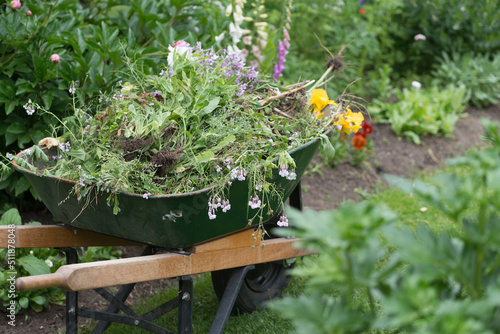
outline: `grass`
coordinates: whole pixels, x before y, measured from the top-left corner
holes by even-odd
[[[454,231],[459,234],[459,228],[448,217],[444,216],[437,210],[427,205],[414,197],[396,189],[385,185],[378,185],[368,196],[369,200],[386,204],[399,215],[400,224],[415,227],[422,223],[426,224],[436,231]],[[258,333],[263,334],[288,333],[293,332],[293,326],[291,322],[281,317],[279,313],[267,310],[236,316],[231,316],[227,324],[224,333]],[[198,276],[194,281],[193,328],[193,333],[207,333],[210,327],[218,306],[218,300],[213,290],[210,274],[206,273]],[[134,311],[138,314],[143,314],[177,295],[177,288],[175,284],[171,289],[158,291],[156,295],[145,299],[133,306]],[[177,311],[175,310],[162,316],[154,321],[155,323],[177,333]],[[292,277],[290,284],[285,290],[284,295],[298,296],[303,293],[307,283],[303,278]],[[146,331],[138,328],[117,324],[113,324],[106,333],[145,333]],[[432,182],[432,174],[421,174],[419,178],[429,182]],[[460,173],[466,173],[466,170],[448,167],[444,170]],[[88,328],[81,333],[90,333],[92,329]],[[300,266],[302,261],[298,260],[296,265]]]
[[[283,319],[275,312],[268,310],[258,311],[251,314],[242,314],[238,316],[231,316],[227,324],[224,333],[238,334],[247,333],[288,333],[293,331],[293,327],[290,321]],[[193,334],[208,333],[218,306],[218,300],[213,290],[210,274],[206,273],[194,278],[193,311]],[[158,291],[156,295],[145,299],[133,306],[133,310],[138,314],[143,314],[176,296],[177,292],[177,286],[170,289]],[[155,323],[173,332],[177,332],[177,309],[156,319]],[[111,334],[115,333],[118,334],[125,333],[132,334],[145,333],[146,331],[139,328],[118,324],[114,324],[105,332]],[[284,292],[284,294],[295,295],[301,294],[305,286],[305,282],[298,278],[292,278],[290,284]],[[91,328],[86,328],[81,333],[91,333]]]

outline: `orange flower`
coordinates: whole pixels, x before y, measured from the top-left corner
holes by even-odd
[[[359,8],[359,13],[360,13],[364,15],[366,14],[366,12],[362,7],[360,10]]]
[[[352,137],[352,142],[354,149],[359,150],[364,149],[366,145],[366,140],[365,136],[360,133],[357,134]]]

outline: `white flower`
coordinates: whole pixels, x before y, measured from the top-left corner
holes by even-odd
[[[53,263],[50,259],[46,259],[45,262],[49,268],[53,267]]]
[[[235,10],[233,14],[234,21],[237,26],[241,25],[244,19],[242,9],[239,5],[236,5],[235,8]]]
[[[419,89],[421,88],[421,83],[420,83],[417,81],[412,81],[411,86],[412,84],[412,87]]]
[[[261,201],[257,195],[256,195],[249,201],[248,205],[253,209],[256,209],[260,207],[261,205]]]
[[[148,199],[151,194],[152,193],[145,193],[141,196],[145,199]]]
[[[230,46],[232,45],[228,46],[227,50],[229,55],[236,54],[239,56],[240,52],[240,50],[236,45]]]
[[[215,210],[214,208],[210,208],[208,212],[208,215],[210,220],[214,220],[216,217]]]
[[[191,53],[191,49],[190,44],[186,42],[181,40],[174,44],[174,46],[169,46],[168,48],[170,52],[168,56],[167,57],[167,62],[170,67],[172,67],[174,62],[174,60],[178,59],[181,56],[186,56],[187,60],[192,60]]]
[[[232,12],[232,4],[229,4],[227,8],[226,9],[225,14],[226,16],[230,16]]]
[[[72,95],[75,93],[76,89],[75,85],[71,85],[69,89],[69,93]]]
[[[255,185],[255,189],[258,191],[262,191],[263,185],[262,183],[259,183]]]
[[[232,22],[231,22],[229,26],[229,33],[231,36],[233,43],[235,44],[239,43],[242,36],[242,32],[240,27]]]
[[[215,40],[218,44],[219,43],[224,39],[225,33],[226,32],[222,32],[220,35],[216,36],[215,35]]]
[[[417,40],[426,40],[426,36],[422,34],[418,34],[414,36],[414,39]]]
[[[280,216],[280,218],[278,222],[277,223],[278,226],[281,227],[287,227],[288,225],[288,218],[285,216]]]
[[[289,176],[289,172],[286,166],[286,165],[282,164],[279,173],[279,175],[283,177],[287,177]]]
[[[291,171],[287,177],[286,175],[286,179],[291,180],[295,180],[297,176],[295,172],[296,171]]]

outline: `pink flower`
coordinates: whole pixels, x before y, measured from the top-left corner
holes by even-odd
[[[32,12],[29,10],[27,10],[26,15],[28,16],[32,16]]]
[[[52,54],[50,57],[50,61],[53,63],[59,63],[60,61],[60,57],[59,55],[55,53],[56,54]]]
[[[426,36],[422,34],[418,34],[414,36],[414,39],[417,40],[426,40]]]
[[[174,48],[177,47],[188,47],[190,46],[189,43],[188,43],[183,40],[180,40],[176,42],[173,46]]]
[[[10,3],[10,5],[11,9],[15,11],[21,8],[22,5],[20,1],[18,0],[12,0]]]

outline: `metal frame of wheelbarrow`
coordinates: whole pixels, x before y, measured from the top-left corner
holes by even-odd
[[[143,244],[107,236],[84,230],[73,230],[58,226],[16,226],[15,248],[40,248],[44,247],[59,248],[66,254],[67,264],[59,268],[56,273],[26,277],[21,277],[16,280],[16,289],[20,291],[52,287],[58,287],[66,291],[66,333],[77,333],[78,316],[98,320],[98,322],[92,333],[103,333],[113,322],[126,324],[142,328],[155,333],[174,333],[152,322],[156,318],[178,307],[178,333],[192,333],[193,285],[191,275],[225,269],[234,268],[228,282],[209,332],[214,334],[223,332],[247,272],[253,269],[256,264],[283,260],[312,254],[313,252],[292,246],[298,239],[277,238],[255,242],[252,229],[181,250],[170,251],[147,246],[140,257],[84,263],[78,263],[78,255],[74,247],[101,246],[130,246]],[[143,315],[136,314],[125,302],[137,282],[177,277],[179,284],[179,292],[177,296]],[[78,306],[78,291],[93,289],[111,303],[106,311],[97,311]],[[290,205],[296,208],[302,208],[300,184],[289,197]],[[7,226],[0,226],[0,248],[7,244]],[[114,296],[104,287],[121,286]],[[125,314],[117,314],[120,310]]]

